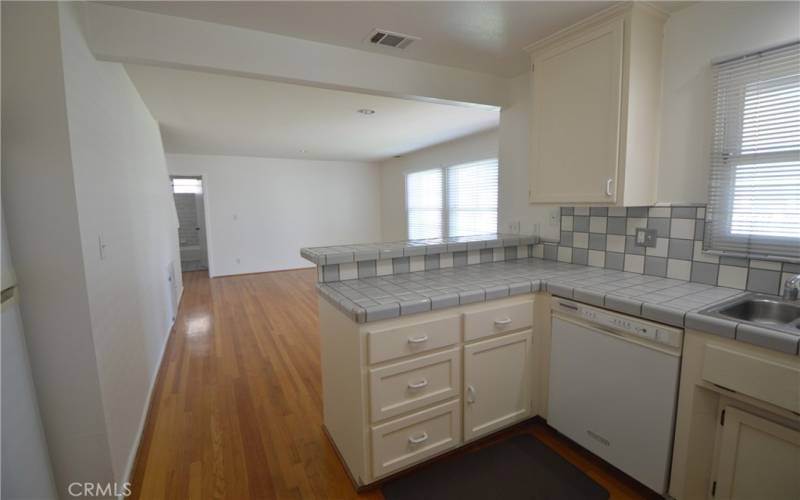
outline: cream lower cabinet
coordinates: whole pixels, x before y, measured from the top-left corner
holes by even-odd
[[[533,382],[532,334],[534,299],[532,294],[358,325],[324,300],[319,301],[324,425],[354,482],[359,485],[369,484],[459,446],[466,440],[474,439],[532,416]]]
[[[685,334],[669,494],[678,500],[711,499],[764,499],[775,500],[800,498],[800,356],[772,351],[748,344],[688,329]]]
[[[531,354],[532,330],[527,330],[469,344],[464,347],[464,440],[468,441],[480,437],[525,418],[530,415],[531,393],[529,384],[532,365]]]
[[[712,496],[717,499],[748,500],[760,498],[774,500],[793,500],[800,499],[800,432],[767,419],[729,405],[721,411],[717,443],[715,480],[712,484]]]

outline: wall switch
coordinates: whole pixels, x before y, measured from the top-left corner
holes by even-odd
[[[99,234],[98,237],[99,256],[100,260],[106,260],[108,251],[107,246],[107,245],[104,240],[103,234]]]
[[[635,246],[642,247],[655,247],[657,243],[657,231],[654,229],[636,228],[635,241]]]

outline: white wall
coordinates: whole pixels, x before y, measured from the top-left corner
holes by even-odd
[[[88,288],[92,328],[111,456],[115,479],[122,480],[131,464],[157,370],[174,315],[169,267],[179,263],[176,216],[159,129],[121,64],[98,62],[88,49],[79,25],[79,5],[67,3],[60,6],[66,104],[85,271]],[[99,257],[98,237],[106,244],[104,260]],[[180,271],[174,274],[180,290]]]
[[[663,63],[664,69],[659,173],[657,183],[657,202],[706,202],[712,125],[711,118],[711,63],[798,39],[800,22],[800,2],[698,2],[671,15],[665,26]]]
[[[500,232],[514,232],[518,223],[522,234],[538,234],[544,238],[559,239],[559,226],[549,224],[549,215],[555,207],[528,204],[530,117],[530,81],[527,73],[510,80],[510,92],[500,113],[500,125],[498,129],[462,138],[405,155],[401,158],[382,162],[381,175],[382,236],[384,241],[405,239],[407,233],[404,206],[404,174],[412,171],[473,161],[496,156],[499,161],[499,228]]]
[[[3,206],[21,294],[21,305],[35,383],[58,490],[65,497],[67,484],[74,481],[119,482],[126,480],[147,407],[148,399],[172,319],[169,268],[178,253],[175,212],[158,128],[120,64],[95,61],[80,30],[75,3],[3,4]],[[100,236],[107,247],[104,261],[99,258]]]
[[[511,232],[511,225],[519,223],[521,234],[535,234],[550,240],[558,240],[560,236],[560,218],[556,218],[556,224],[551,224],[549,215],[554,211],[559,212],[558,206],[529,204],[529,166],[530,144],[531,88],[530,74],[526,73],[511,80],[509,104],[501,109],[500,130],[500,207],[499,211],[500,229],[505,232]]]
[[[209,265],[212,276],[270,271],[311,266],[299,253],[301,247],[375,241],[380,240],[379,170],[375,164],[357,162],[319,161],[196,155],[170,155],[166,156],[170,173],[177,175],[202,175],[205,189]]]
[[[380,192],[382,241],[403,240],[407,238],[407,222],[405,216],[405,174],[416,171],[447,166],[498,157],[498,130],[492,130],[434,146],[405,155],[401,158],[387,160],[381,164],[381,177]]]
[[[84,270],[65,105],[58,9],[53,3],[4,3],[2,7],[2,202],[20,293],[20,305],[34,381],[57,488],[62,492],[70,480],[111,480],[112,474],[91,326],[86,278]]]

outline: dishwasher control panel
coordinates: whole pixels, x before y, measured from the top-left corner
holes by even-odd
[[[620,314],[562,299],[555,299],[556,310],[572,316],[577,316],[588,322],[602,326],[608,329],[621,332],[653,342],[677,348],[681,348],[683,331],[679,329]]]

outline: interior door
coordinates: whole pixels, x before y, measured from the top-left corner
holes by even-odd
[[[533,122],[531,180],[531,202],[565,202],[569,203],[588,202],[612,203],[616,201],[618,160],[619,156],[623,52],[623,21],[620,19],[537,55],[534,60],[533,83]]]
[[[202,267],[208,269],[207,241],[205,218],[204,194],[202,191],[195,194],[196,224],[197,224],[195,228],[198,233],[199,255]]]
[[[795,500],[800,498],[800,431],[786,427],[750,413],[729,406],[724,409],[724,419],[721,415],[717,462],[716,486],[712,486],[712,492],[715,499],[748,499]]]
[[[474,439],[521,420],[530,414],[530,390],[531,348],[532,334],[531,330],[524,331],[470,344],[464,347],[464,441]]]

